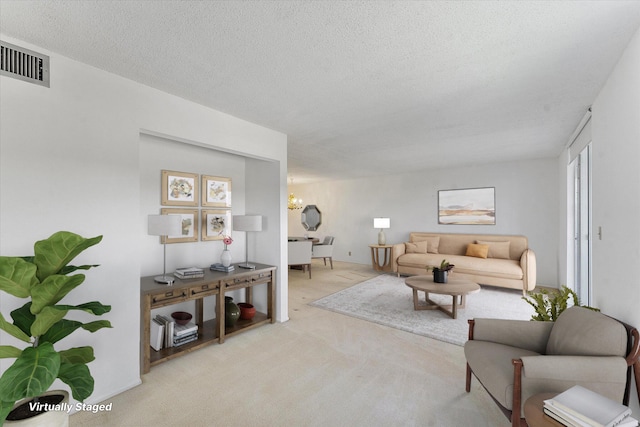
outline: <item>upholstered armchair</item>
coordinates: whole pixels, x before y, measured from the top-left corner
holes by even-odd
[[[580,385],[628,406],[633,366],[637,384],[640,377],[640,360],[639,335],[636,329],[598,312],[575,306],[564,311],[555,322],[546,322],[498,319],[469,319],[469,339],[464,348],[467,364],[466,391],[470,392],[472,373],[510,419],[513,427],[527,424],[521,419],[524,402],[532,395],[545,392],[561,392],[575,385]],[[637,391],[640,398],[640,384]]]

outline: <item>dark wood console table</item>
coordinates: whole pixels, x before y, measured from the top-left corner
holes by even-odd
[[[226,337],[269,323],[275,323],[275,277],[276,267],[262,264],[255,264],[255,270],[247,270],[237,267],[232,273],[217,272],[206,269],[204,278],[184,280],[176,279],[173,285],[169,286],[156,283],[152,276],[142,277],[140,282],[141,302],[141,374],[147,373],[152,366],[190,352],[216,342],[223,343]],[[198,340],[178,347],[164,348],[155,352],[150,345],[150,332],[151,310],[183,302],[196,301],[194,321],[198,326]],[[253,287],[264,284],[267,288],[267,313],[257,312],[252,320],[240,320],[232,327],[225,327],[224,321],[225,315],[224,301],[225,293],[230,291],[244,289],[245,297],[244,302],[253,303]],[[203,321],[203,299],[207,297],[216,297],[216,319]]]

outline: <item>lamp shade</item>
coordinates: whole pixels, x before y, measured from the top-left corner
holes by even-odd
[[[234,231],[262,231],[262,215],[234,215],[233,218],[233,227],[232,227]]]
[[[171,215],[148,215],[148,234],[155,236],[179,236],[182,232],[182,219],[181,215],[169,214]]]
[[[391,228],[390,227],[390,218],[374,218],[374,228],[379,229]]]

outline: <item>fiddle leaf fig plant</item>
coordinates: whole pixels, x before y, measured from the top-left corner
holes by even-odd
[[[57,350],[54,345],[78,329],[94,332],[104,328],[112,328],[109,320],[99,320],[85,323],[64,318],[71,311],[82,311],[99,316],[111,311],[111,307],[95,301],[77,305],[58,304],[69,293],[84,282],[85,274],[70,274],[80,270],[87,270],[98,265],[73,266],[68,263],[86,249],[101,242],[102,236],[85,238],[67,231],[59,231],[47,239],[34,243],[34,256],[18,257],[0,256],[0,290],[15,297],[29,300],[22,306],[12,311],[9,318],[0,313],[0,330],[25,343],[26,348],[21,349],[11,345],[0,345],[0,358],[16,358],[14,362],[0,377],[0,426],[4,422],[16,401],[26,398],[35,398],[48,390],[57,377],[69,386],[75,400],[83,401],[93,393],[94,381],[87,364],[95,359],[92,347],[86,346]]]
[[[564,285],[558,290],[551,290],[543,289],[535,293],[529,292],[527,297],[521,297],[534,308],[535,312],[532,316],[531,320],[538,321],[551,321],[555,322],[560,314],[569,307],[569,300],[571,297],[572,305],[583,307],[595,311],[600,311],[599,309],[587,306],[581,304],[577,293]]]

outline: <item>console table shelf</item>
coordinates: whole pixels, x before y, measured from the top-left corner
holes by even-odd
[[[218,341],[218,338],[216,324],[216,320],[212,319],[204,322],[202,327],[199,327],[198,340],[186,344],[178,347],[163,348],[159,351],[150,350],[150,366],[154,366],[158,364],[198,349]]]
[[[256,312],[254,318],[250,320],[246,320],[238,319],[235,325],[231,327],[225,327],[225,336],[228,337],[232,336],[244,331],[255,328],[264,324],[271,322],[267,314]]]
[[[236,267],[233,272],[228,273],[206,270],[204,278],[184,280],[177,279],[172,286],[157,284],[151,276],[141,278],[141,374],[149,372],[150,367],[214,343],[223,343],[225,338],[268,323],[275,323],[274,305],[275,301],[275,273],[276,267],[262,264],[256,264],[255,270],[247,270]],[[178,347],[164,348],[156,352],[150,347],[150,332],[151,310],[176,304],[195,300],[195,310],[194,321],[198,326],[198,340]],[[267,313],[257,312],[252,320],[238,320],[234,326],[225,327],[224,320],[225,316],[224,301],[225,293],[237,290],[244,290],[244,302],[253,303],[253,288],[260,285],[267,286]],[[208,297],[216,297],[216,319],[203,321],[203,300]]]

